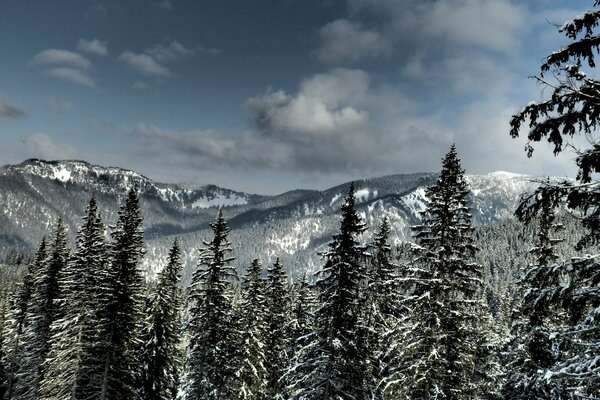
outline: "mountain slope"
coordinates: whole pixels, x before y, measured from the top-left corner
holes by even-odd
[[[137,188],[140,193],[148,251],[145,263],[150,272],[160,268],[166,257],[167,250],[175,236],[180,237],[187,269],[195,264],[196,250],[210,235],[208,225],[214,218],[218,207],[222,207],[232,229],[231,237],[237,258],[237,265],[241,270],[257,256],[267,263],[279,255],[289,271],[314,270],[319,263],[318,252],[337,229],[339,208],[349,184],[345,183],[323,191],[309,190],[297,190],[274,196],[263,196],[238,192],[212,185],[197,187],[157,183],[135,172],[119,168],[92,165],[82,161],[56,161],[29,160],[17,165],[8,165],[0,168],[0,254],[14,247],[32,251],[44,234],[50,233],[57,218],[63,215],[73,239],[87,203],[92,196],[96,198],[103,218],[109,225],[114,223],[120,203],[130,188]],[[424,207],[424,188],[434,182],[436,175],[429,173],[393,175],[355,181],[358,209],[371,228],[375,227],[385,214],[392,223],[394,241],[399,242],[410,237],[410,226],[418,221],[419,213]],[[475,224],[488,224],[511,216],[521,193],[531,190],[536,186],[528,177],[502,172],[485,175],[471,175],[467,177],[472,189],[473,211]]]

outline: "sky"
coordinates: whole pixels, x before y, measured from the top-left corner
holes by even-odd
[[[0,0],[0,164],[16,164],[28,158],[84,160],[96,164],[132,169],[161,182],[211,184],[254,193],[272,194],[298,188],[321,189],[350,180],[389,174],[438,171],[444,154],[454,142],[467,173],[480,174],[500,170],[536,175],[574,176],[573,153],[554,157],[547,143],[538,144],[531,160],[525,156],[526,138],[510,139],[509,118],[529,102],[541,99],[541,88],[532,80],[545,56],[567,43],[558,26],[593,6],[593,0],[130,0],[92,0],[64,1]]]

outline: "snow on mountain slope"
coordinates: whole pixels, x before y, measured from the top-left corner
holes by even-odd
[[[43,235],[49,234],[58,216],[64,217],[73,238],[81,221],[84,209],[91,196],[95,196],[104,221],[109,225],[115,221],[120,203],[130,188],[137,188],[140,192],[147,247],[145,266],[150,273],[160,269],[174,238],[180,238],[187,266],[186,276],[196,263],[197,251],[203,240],[210,239],[209,226],[221,206],[232,228],[231,237],[239,269],[243,268],[258,256],[266,264],[279,255],[289,271],[315,270],[320,263],[318,251],[323,250],[339,225],[339,208],[348,189],[349,182],[323,191],[298,190],[275,196],[262,196],[232,191],[212,185],[199,187],[157,183],[138,173],[120,168],[95,166],[82,161],[55,161],[29,160],[17,165],[0,167],[0,254],[15,246],[32,251]],[[410,239],[410,226],[418,221],[426,203],[425,188],[435,182],[436,175],[429,173],[392,175],[355,181],[358,210],[370,227],[364,239],[368,239],[383,217],[387,216],[392,225],[392,239],[395,244]],[[472,191],[472,206],[475,224],[488,224],[511,216],[521,194],[536,187],[529,177],[505,172],[496,172],[485,175],[467,175]]]

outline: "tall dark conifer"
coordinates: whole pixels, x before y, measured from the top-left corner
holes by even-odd
[[[476,249],[473,243],[471,217],[468,207],[469,190],[454,144],[442,161],[442,169],[436,183],[426,190],[427,204],[422,216],[422,224],[413,227],[415,238],[420,249],[418,257],[410,268],[408,278],[415,289],[408,306],[411,311],[411,325],[408,329],[407,342],[402,345],[406,349],[402,368],[404,377],[403,385],[407,396],[413,399],[472,399],[478,397],[482,382],[476,382],[481,368],[478,364],[478,347],[486,329],[483,322],[488,320],[486,307],[482,297],[482,268],[473,259]]]
[[[33,261],[29,264],[28,269],[17,291],[11,306],[9,317],[5,323],[3,336],[5,341],[3,344],[4,352],[2,362],[6,370],[5,395],[6,400],[18,399],[19,375],[23,375],[25,371],[21,368],[23,365],[23,361],[27,354],[25,346],[25,335],[30,324],[32,303],[32,299],[35,291],[36,282],[39,278],[40,273],[45,267],[47,260],[47,249],[45,237],[43,238]]]
[[[137,355],[140,350],[140,343],[141,313],[143,305],[143,279],[140,269],[140,263],[144,254],[143,232],[142,227],[143,219],[141,213],[138,194],[135,189],[131,189],[128,194],[119,212],[116,225],[113,229],[110,250],[111,256],[105,290],[107,294],[107,303],[105,308],[107,351],[103,356],[102,366],[104,370],[100,395],[102,399],[132,399],[139,381],[137,361]]]
[[[229,230],[220,210],[217,218],[211,225],[214,237],[210,242],[205,242],[200,252],[198,269],[193,273],[189,296],[191,303],[189,329],[190,338],[187,365],[187,385],[185,392],[187,400],[217,400],[234,397],[236,388],[234,374],[237,369],[235,357],[237,351],[235,326],[232,320],[232,280],[236,278],[235,269],[229,264],[234,258],[229,256],[232,250],[228,237]]]
[[[60,313],[57,302],[60,294],[59,281],[59,276],[66,265],[69,255],[69,251],[67,247],[67,231],[62,219],[59,219],[56,226],[53,240],[49,249],[48,258],[40,266],[34,276],[33,288],[30,305],[27,312],[27,326],[23,336],[23,344],[24,354],[21,361],[21,371],[18,375],[17,384],[14,389],[16,397],[22,400],[37,399],[41,382],[44,376],[44,362],[48,354],[50,342],[50,328],[52,323],[57,320]]]
[[[108,350],[105,337],[106,323],[104,309],[107,302],[106,289],[108,262],[107,245],[105,239],[105,227],[98,213],[96,201],[93,197],[88,204],[83,222],[76,239],[76,252],[59,275],[60,294],[56,302],[60,310],[60,317],[51,324],[50,349],[44,366],[45,372],[41,386],[39,400],[101,398],[99,394],[103,376],[102,357]]]
[[[265,283],[261,276],[262,266],[258,259],[254,259],[242,280],[241,287],[241,300],[236,321],[238,325],[239,346],[237,350],[239,351],[239,361],[238,371],[236,372],[238,391],[236,398],[243,400],[266,400],[271,398],[266,396],[267,388],[267,371],[265,361],[266,343],[264,342],[267,327],[265,293]]]
[[[266,399],[271,399],[282,398],[284,385],[282,378],[291,355],[289,352],[289,310],[290,305],[289,292],[289,286],[286,274],[282,264],[278,257],[275,262],[267,271],[265,299],[266,327],[266,332],[264,340],[265,348],[265,362],[267,383],[266,394]]]
[[[402,333],[400,329],[402,318],[406,318],[406,313],[402,306],[403,294],[401,290],[399,279],[399,266],[392,262],[392,250],[389,243],[390,227],[389,220],[385,216],[371,246],[373,255],[369,263],[368,276],[368,285],[366,291],[364,313],[363,317],[368,333],[366,342],[369,358],[370,399],[393,398],[398,391],[396,382],[400,381],[398,368],[400,364],[400,345]]]
[[[147,310],[147,322],[142,335],[143,343],[141,362],[142,376],[142,388],[141,397],[145,400],[175,400],[178,392],[183,356],[180,348],[182,328],[181,323],[181,292],[178,286],[180,278],[181,266],[180,256],[181,252],[178,241],[176,239],[169,252],[168,263],[159,274],[155,292]]]
[[[365,333],[363,327],[359,325],[361,312],[360,306],[361,290],[366,280],[365,261],[367,254],[365,250],[358,242],[358,238],[367,228],[356,211],[354,189],[352,185],[341,207],[342,212],[340,230],[329,244],[329,251],[324,253],[326,263],[316,284],[318,290],[319,306],[315,313],[315,330],[310,336],[310,344],[303,348],[302,365],[294,369],[308,372],[305,376],[297,376],[292,388],[292,399],[364,399],[368,395],[366,372],[367,355],[364,346]]]

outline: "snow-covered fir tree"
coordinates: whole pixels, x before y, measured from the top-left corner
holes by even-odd
[[[7,400],[18,399],[19,378],[25,371],[21,369],[27,356],[25,337],[30,324],[32,301],[34,295],[36,284],[42,271],[45,267],[47,262],[47,250],[46,239],[43,238],[37,251],[33,261],[29,264],[27,272],[13,299],[9,316],[3,328],[4,332],[3,354],[4,358],[2,362],[6,372],[4,387],[5,391],[4,398]]]
[[[290,354],[289,351],[289,327],[290,309],[289,286],[287,277],[282,264],[278,257],[275,262],[271,267],[267,269],[265,300],[266,328],[264,338],[265,349],[264,351],[265,365],[267,376],[265,398],[270,399],[283,398],[284,387],[283,374],[288,366]]]
[[[283,389],[282,394],[286,396],[293,392],[294,388],[300,378],[308,375],[310,371],[310,366],[303,361],[305,354],[306,347],[310,344],[311,339],[311,334],[314,329],[314,309],[317,303],[313,288],[309,284],[308,278],[305,272],[298,283],[293,287],[291,311],[291,317],[288,330],[289,340],[289,347],[288,354],[290,354],[289,363],[282,378]]]
[[[76,240],[76,250],[73,257],[59,275],[59,283],[60,295],[56,301],[62,315],[51,325],[50,349],[45,364],[45,373],[41,386],[39,400],[100,398],[100,390],[104,375],[103,356],[110,350],[104,334],[106,323],[104,309],[107,303],[106,288],[108,264],[108,251],[105,239],[105,227],[98,213],[96,201],[93,197],[88,204],[82,225],[78,232]]]
[[[368,272],[368,283],[365,296],[364,323],[368,331],[367,341],[366,341],[369,358],[370,399],[395,398],[398,391],[397,384],[400,380],[398,369],[400,362],[400,351],[402,318],[406,318],[406,313],[402,311],[403,294],[399,279],[399,266],[392,261],[391,248],[389,243],[390,227],[388,219],[384,217],[371,245],[373,256],[370,261]]]
[[[473,243],[473,230],[468,205],[469,190],[454,144],[442,161],[442,169],[436,183],[426,189],[426,207],[422,214],[422,223],[413,227],[419,255],[410,267],[407,280],[414,288],[407,305],[411,312],[410,322],[406,332],[406,341],[401,345],[405,349],[402,368],[404,397],[412,399],[477,399],[483,382],[477,382],[478,358],[478,345],[487,330],[483,322],[488,320],[486,308],[482,298],[481,266],[473,261],[476,249]]]
[[[236,373],[237,381],[237,398],[247,400],[271,399],[266,396],[267,388],[267,371],[265,363],[265,354],[266,348],[264,340],[266,332],[266,322],[265,283],[261,276],[262,268],[260,261],[255,258],[247,270],[241,284],[241,300],[238,309],[238,316],[235,321],[238,325],[239,345],[239,365]]]
[[[133,397],[139,382],[137,363],[140,344],[141,313],[143,305],[143,280],[139,266],[144,254],[143,232],[142,227],[143,219],[141,213],[138,195],[136,189],[131,189],[120,209],[116,225],[112,232],[112,241],[110,245],[110,265],[105,289],[108,301],[104,309],[106,321],[106,338],[109,350],[102,356],[102,367],[104,371],[100,389],[100,394],[103,399],[129,399]]]
[[[179,387],[183,356],[180,346],[182,329],[181,312],[181,291],[178,287],[182,265],[181,260],[181,249],[176,239],[169,252],[168,263],[158,275],[158,281],[147,308],[146,323],[141,336],[143,341],[141,364],[142,383],[141,388],[141,398],[147,400],[175,400]]]
[[[236,279],[236,271],[229,263],[235,258],[229,256],[232,250],[228,237],[229,230],[220,210],[217,217],[211,225],[214,237],[210,242],[205,242],[200,254],[198,267],[193,275],[189,295],[191,303],[189,327],[189,341],[185,395],[187,400],[211,400],[235,398],[236,389],[235,374],[237,368],[236,361],[236,335],[232,309],[232,280]]]
[[[554,237],[554,232],[561,227],[555,221],[554,205],[545,192],[548,181],[536,191],[542,206],[537,220],[538,226],[538,244],[529,251],[535,256],[536,262],[526,267],[523,275],[517,283],[522,297],[515,312],[511,332],[510,357],[507,381],[503,389],[504,398],[520,398],[525,400],[546,399],[558,399],[566,396],[563,386],[544,378],[544,372],[555,364],[561,355],[558,351],[560,337],[557,333],[566,320],[566,315],[554,298],[555,293],[561,290],[563,277],[556,270],[554,264],[559,258],[555,251],[556,244],[563,240]]]
[[[50,339],[50,325],[57,320],[60,313],[57,302],[60,293],[59,284],[59,276],[67,264],[69,253],[67,246],[67,231],[62,219],[58,219],[52,242],[48,252],[48,258],[40,264],[34,275],[33,288],[26,318],[27,324],[23,337],[23,356],[21,360],[21,367],[14,388],[14,397],[22,400],[37,399],[41,382],[44,376],[44,362],[48,354]]]
[[[365,332],[360,323],[361,290],[366,279],[365,262],[367,255],[364,247],[359,245],[358,238],[367,228],[356,211],[354,189],[352,184],[341,207],[342,212],[340,230],[329,244],[329,250],[323,254],[327,261],[316,284],[318,292],[319,306],[315,313],[315,331],[309,336],[310,343],[302,349],[301,366],[293,367],[297,371],[303,371],[307,375],[300,376],[296,375],[291,386],[293,399],[365,399],[370,391],[367,387],[367,356],[365,346]]]

